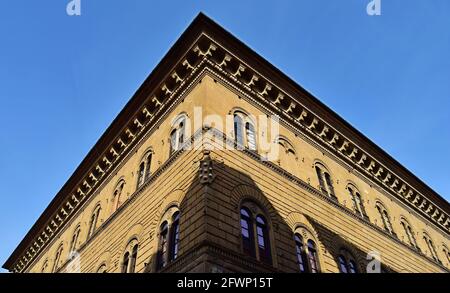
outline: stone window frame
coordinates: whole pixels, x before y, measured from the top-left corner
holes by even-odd
[[[55,257],[53,261],[52,273],[58,272],[56,271],[62,266],[60,265],[64,262],[61,261],[63,252],[64,252],[64,244],[65,243],[61,242],[58,247],[55,254]]]
[[[81,223],[78,223],[73,231],[69,248],[69,257],[71,257],[78,249],[78,244],[80,241],[81,227]]]
[[[426,231],[422,231],[422,239],[425,241],[428,252],[428,256],[435,261],[439,263],[442,263],[437,253],[436,247],[433,240],[430,236]]]
[[[169,148],[169,156],[175,152],[181,149],[188,139],[191,133],[191,129],[190,120],[188,114],[183,112],[177,115],[176,115],[174,119],[172,120],[168,138]],[[181,137],[181,142],[180,140]]]
[[[384,203],[380,200],[378,198],[375,202],[375,207],[377,210],[381,219],[381,221],[383,224],[382,229],[391,235],[397,238],[397,235],[393,227],[393,222],[391,219],[391,214]]]

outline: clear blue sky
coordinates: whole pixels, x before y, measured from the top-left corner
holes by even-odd
[[[450,201],[450,130],[450,0],[382,0],[382,15],[369,17],[366,13],[367,0],[221,1],[155,1],[82,0],[81,17],[67,17],[65,7],[69,0],[1,0],[0,35],[0,176],[1,180],[0,229],[0,260],[2,264],[120,110],[198,12],[203,11],[312,93],[417,175],[445,198]]]

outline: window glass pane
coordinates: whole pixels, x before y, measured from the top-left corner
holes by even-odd
[[[349,263],[349,272],[352,273],[357,273],[356,265],[354,261],[350,260]]]
[[[251,123],[247,122],[246,125],[246,131],[248,144],[248,148],[251,150],[256,150],[256,142],[254,126]]]
[[[311,271],[313,273],[317,273],[318,271],[318,262],[316,248],[315,244],[312,240],[308,240],[307,245],[308,243],[308,257],[310,265]]]
[[[234,117],[234,128],[235,140],[237,144],[243,145],[243,136],[242,131],[243,125],[241,117],[239,115],[235,114]]]
[[[339,255],[338,260],[339,260],[339,264],[340,272],[343,273],[348,273],[347,268],[347,264],[345,258],[341,255]]]

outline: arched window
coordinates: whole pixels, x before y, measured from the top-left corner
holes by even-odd
[[[352,254],[346,250],[345,249],[341,249],[340,253],[338,256],[339,269],[341,273],[358,273],[356,263]]]
[[[295,173],[297,167],[296,163],[298,159],[296,153],[296,152],[292,144],[287,138],[282,136],[278,136],[275,140],[275,143],[277,143],[279,147],[279,157],[278,161],[280,166],[292,173]]]
[[[320,164],[316,164],[315,167],[317,175],[319,182],[319,184],[321,191],[329,195],[332,199],[337,200],[334,189],[333,184],[333,182],[330,175],[328,171],[324,166]]]
[[[294,236],[295,243],[296,247],[296,251],[297,261],[299,267],[299,271],[302,273],[308,272],[308,268],[307,261],[306,253],[304,248],[303,239],[300,235],[301,234],[296,233]]]
[[[94,213],[93,211],[90,221],[89,228],[88,238],[92,236],[96,230],[98,221],[100,214],[101,210],[101,206],[99,205],[94,209]]]
[[[235,141],[239,147],[246,147],[251,150],[255,151],[257,150],[257,146],[256,133],[254,123],[250,119],[248,115],[241,111],[235,111],[233,115],[234,131],[234,135]]]
[[[173,126],[173,128],[170,134],[170,154],[180,149],[183,145],[185,141],[186,124],[186,120],[185,116],[182,116],[178,117]]]
[[[316,247],[315,242],[310,239],[307,243],[308,251],[308,257],[309,261],[310,269],[312,273],[317,273],[318,271],[318,260]]]
[[[97,273],[107,273],[107,268],[106,264],[101,264],[97,270]]]
[[[440,262],[440,261],[437,255],[433,242],[429,236],[425,233],[423,238],[426,243],[429,250],[429,252],[431,256],[435,261]]]
[[[122,179],[123,180],[120,180],[116,186],[115,191],[114,189],[113,196],[111,202],[111,213],[113,213],[122,205],[123,201],[123,196],[122,198],[124,187],[126,182]]]
[[[126,247],[123,258],[121,272],[124,273],[134,273],[135,271],[136,264],[139,245],[138,244],[138,239],[134,239],[130,241]]]
[[[359,192],[354,186],[350,185],[347,188],[351,197],[353,204],[354,210],[361,218],[365,218],[368,219],[365,210],[361,196]]]
[[[149,178],[151,174],[151,167],[152,155],[152,151],[150,151],[145,155],[144,156],[143,161],[139,164],[138,175],[137,186],[138,188],[144,184]]]
[[[69,256],[74,252],[76,251],[80,232],[80,226],[78,226],[73,234],[72,238],[69,252]]]
[[[59,269],[62,256],[63,250],[63,245],[61,244],[57,250],[54,261],[52,272],[54,273]]]
[[[256,205],[252,202],[245,202],[240,210],[240,220],[242,243],[242,252],[247,255],[254,257],[260,261],[268,264],[272,264],[272,257],[270,241],[270,232],[269,225],[265,217],[263,216],[264,212]],[[250,213],[251,209],[256,213]],[[255,239],[255,234],[256,236],[256,242]]]
[[[410,225],[406,220],[407,219],[402,218],[400,222],[404,229],[404,233],[405,233],[407,240],[408,238],[408,243],[413,247],[419,250],[420,250],[415,239],[414,234]]]
[[[394,236],[396,236],[396,234],[393,229],[392,226],[390,219],[390,218],[386,209],[380,202],[376,202],[376,207],[379,213],[383,223],[384,229],[389,233]]]
[[[180,240],[180,213],[177,207],[170,207],[163,216],[162,223],[160,226],[159,233],[159,242],[157,256],[157,263],[156,268],[161,269],[167,266],[171,262],[175,260],[179,256]]]

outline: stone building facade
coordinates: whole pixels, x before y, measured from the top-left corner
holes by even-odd
[[[13,272],[362,272],[379,268],[381,272],[450,272],[450,206],[445,200],[359,132],[315,98],[207,17],[200,13],[135,94],[69,179],[3,266]],[[271,147],[278,146],[278,156],[270,160],[256,137],[265,137]],[[279,129],[264,128],[261,117],[278,117]],[[222,126],[213,117],[230,117]]]

